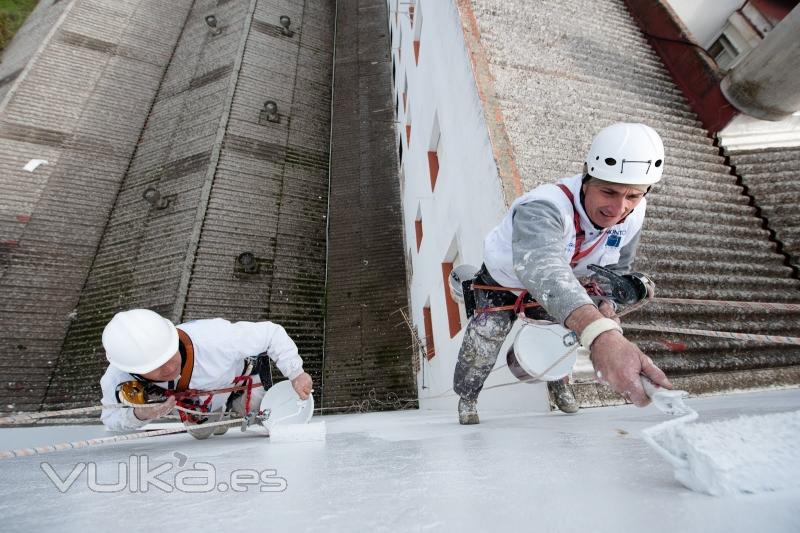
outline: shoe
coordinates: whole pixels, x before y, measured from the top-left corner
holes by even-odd
[[[208,438],[212,435],[219,435],[225,432],[217,433],[221,428],[227,430],[227,428],[223,426],[209,427],[203,427],[203,423],[209,423],[221,421],[223,417],[222,409],[205,414],[201,420],[197,420],[196,417],[190,416],[183,418],[184,427],[186,426],[190,435],[196,439],[200,440],[204,440]]]
[[[547,383],[550,394],[556,406],[563,412],[569,414],[573,414],[578,412],[580,408],[578,401],[577,401],[571,388],[568,384],[565,379],[555,381],[551,381]]]
[[[460,398],[458,406],[459,422],[463,425],[479,424],[480,423],[477,411],[477,400],[467,400],[463,398]]]

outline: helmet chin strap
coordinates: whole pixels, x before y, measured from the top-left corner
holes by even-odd
[[[180,371],[178,375],[175,379],[157,381],[146,378],[140,374],[132,373],[128,373],[136,380],[145,383],[157,383],[164,382],[168,383],[168,388],[171,389],[175,387],[175,382],[181,374],[186,364],[187,356],[186,349],[182,340],[179,340],[179,351],[181,358]]]

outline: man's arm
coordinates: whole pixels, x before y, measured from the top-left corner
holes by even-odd
[[[198,334],[202,335],[207,342],[222,351],[233,351],[236,357],[245,357],[256,354],[265,353],[272,359],[283,375],[289,379],[301,398],[306,400],[312,389],[312,381],[310,377],[303,369],[303,362],[296,345],[282,326],[268,321],[260,322],[238,322],[232,323],[222,319],[195,322]]]
[[[580,336],[589,325],[606,317],[592,302],[585,290],[574,275],[565,255],[564,244],[564,222],[557,207],[545,202],[532,202],[518,207],[514,215],[512,243],[515,272],[526,288],[549,313]],[[640,383],[639,374],[645,374],[655,383],[667,388],[672,387],[664,374],[633,344],[626,339],[617,329],[600,333],[586,348],[590,350],[591,358],[600,380],[610,385],[612,389],[633,401],[636,405],[643,406],[650,402]]]
[[[535,201],[517,206],[513,219],[512,246],[514,267],[516,275],[531,294],[558,322],[564,324],[568,316],[576,309],[587,304],[593,306],[592,301],[573,273],[565,254],[565,226],[559,211],[551,202]]]
[[[134,408],[124,407],[126,408],[107,408],[102,410],[101,415],[101,420],[108,430],[115,431],[130,431],[138,429],[146,424],[149,420],[142,420],[135,416],[134,412]],[[119,384],[131,378],[131,376],[113,368],[109,367],[101,379],[101,387],[103,395],[101,401],[102,405],[110,405],[119,403],[116,394],[116,389]]]

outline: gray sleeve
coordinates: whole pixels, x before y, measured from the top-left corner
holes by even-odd
[[[641,229],[631,240],[631,241],[623,246],[620,252],[620,259],[616,264],[607,266],[609,269],[621,275],[631,273],[641,235]]]
[[[590,298],[573,273],[564,251],[564,222],[557,208],[548,202],[536,201],[517,206],[513,217],[512,245],[514,268],[517,276],[529,292],[561,325],[576,308],[593,303]]]

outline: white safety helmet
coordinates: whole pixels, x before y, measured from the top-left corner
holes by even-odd
[[[652,185],[661,179],[664,166],[664,145],[657,132],[648,126],[637,123],[617,123],[603,129],[595,136],[586,158],[586,170],[590,176],[609,182],[632,185]]]
[[[178,350],[178,332],[171,321],[150,310],[144,309],[133,309],[116,314],[103,330],[102,343],[106,352],[106,357],[111,365],[125,372],[133,374],[145,374],[158,368],[167,362]]]

